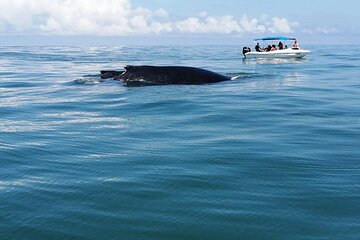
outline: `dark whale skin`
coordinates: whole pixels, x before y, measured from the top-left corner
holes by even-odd
[[[108,70],[107,70],[102,70],[101,72],[100,70],[100,75],[101,79],[106,79],[113,78],[113,79],[125,72],[125,71]]]
[[[126,85],[131,86],[154,85],[179,84],[187,85],[196,84],[207,84],[220,82],[230,80],[230,78],[214,72],[199,68],[192,67],[178,66],[131,66],[129,65],[125,67],[126,71],[121,74],[114,77],[115,80],[122,80]]]

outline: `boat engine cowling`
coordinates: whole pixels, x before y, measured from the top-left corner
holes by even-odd
[[[251,49],[248,47],[243,47],[243,55],[245,56],[246,53],[251,52]]]

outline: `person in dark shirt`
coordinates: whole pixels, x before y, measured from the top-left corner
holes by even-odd
[[[255,47],[256,52],[262,52],[263,51],[260,46],[258,42]]]
[[[280,41],[278,45],[279,50],[283,50],[284,47],[282,42]]]

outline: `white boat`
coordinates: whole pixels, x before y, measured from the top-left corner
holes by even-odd
[[[253,58],[301,58],[305,56],[310,53],[312,52],[308,50],[299,49],[301,48],[298,46],[296,38],[292,38],[280,36],[275,36],[277,37],[268,37],[255,39],[253,40],[257,43],[261,40],[265,42],[269,46],[273,45],[274,47],[274,41],[279,42],[284,41],[285,43],[288,41],[294,41],[294,45],[290,45],[293,47],[287,48],[287,45],[283,45],[282,49],[275,48],[275,50],[273,47],[273,50],[267,51],[264,49],[259,50],[261,51],[253,51],[248,47],[244,47],[243,49],[243,53],[244,57],[248,59]],[[272,41],[273,44],[268,44],[267,41]]]

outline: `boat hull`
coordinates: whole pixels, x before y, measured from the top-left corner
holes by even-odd
[[[278,50],[267,52],[251,52],[245,53],[245,57],[248,58],[301,58],[305,56],[311,52],[312,51],[306,50],[300,50],[286,49],[284,50]]]

